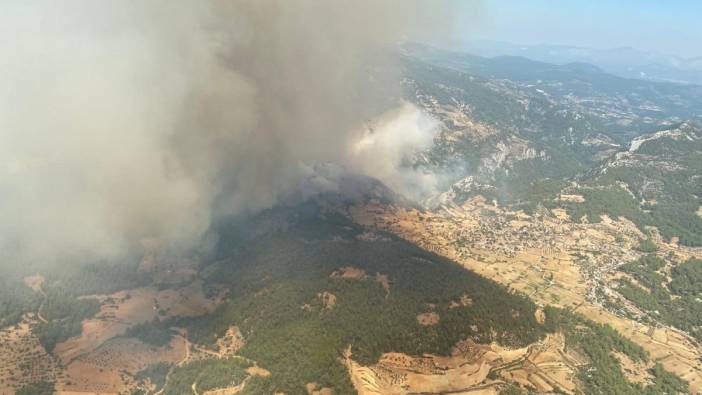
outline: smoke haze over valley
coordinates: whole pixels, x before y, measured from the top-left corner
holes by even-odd
[[[431,144],[432,122],[415,107],[401,101],[398,69],[387,49],[404,38],[437,36],[451,24],[447,6],[428,1],[338,2],[256,0],[228,2],[204,1],[161,2],[115,1],[103,3],[73,0],[59,4],[45,1],[12,2],[3,6],[0,72],[4,80],[0,98],[0,237],[5,265],[17,260],[112,259],[129,252],[139,253],[145,243],[184,250],[197,244],[213,218],[271,207],[283,195],[295,189],[317,162],[334,162],[353,172],[376,175],[401,191],[410,184],[400,168],[404,155]],[[412,181],[412,194],[422,194],[416,187],[432,188],[433,180]],[[373,122],[374,133],[368,135],[367,126]]]
[[[702,10],[697,2],[602,1],[316,0],[9,0],[0,4],[0,395],[233,395],[588,394],[655,395],[702,394],[702,89],[695,44],[677,39],[702,35],[696,17]]]

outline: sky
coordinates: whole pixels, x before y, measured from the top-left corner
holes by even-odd
[[[699,20],[702,15],[702,1],[693,0],[529,0],[484,0],[478,3],[472,2],[463,9],[463,19],[457,32],[459,39],[507,41],[520,44],[556,44],[598,48],[634,47],[638,49],[688,57],[702,57],[702,25]]]

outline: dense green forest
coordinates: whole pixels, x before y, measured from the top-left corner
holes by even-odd
[[[49,382],[40,382],[29,384],[17,390],[16,395],[52,395],[54,392],[54,384]]]
[[[99,262],[76,265],[56,266],[48,268],[42,272],[47,279],[47,283],[64,290],[75,296],[98,294],[109,294],[120,290],[144,286],[153,282],[150,274],[138,271],[138,260],[131,261],[109,262]]]
[[[165,384],[167,375],[172,365],[165,363],[158,363],[153,365],[149,366],[136,374],[135,377],[138,381],[143,381],[148,378],[153,386],[157,388],[162,388]],[[133,395],[142,394],[146,391],[141,390],[137,390],[131,394]]]
[[[25,312],[37,310],[42,298],[22,282],[22,276],[12,273],[0,273],[0,328],[7,326],[16,324]]]
[[[585,215],[590,222],[599,222],[601,214],[607,214],[613,217],[623,216],[633,221],[641,229],[647,226],[656,226],[663,237],[669,240],[676,236],[681,244],[691,246],[702,246],[702,219],[695,213],[702,204],[701,195],[702,184],[695,180],[695,175],[702,174],[702,160],[696,168],[672,172],[663,170],[657,167],[621,167],[611,168],[603,175],[584,182],[576,191],[586,199],[583,203],[571,203],[565,204],[572,219],[578,220]],[[641,200],[655,200],[656,204],[641,205]],[[624,184],[628,185],[628,189],[622,188]],[[653,189],[657,192],[645,192]]]
[[[668,119],[673,112],[691,118],[702,99],[697,89],[688,89],[667,84],[643,83],[576,69],[516,59],[488,59],[409,44],[408,51],[413,54],[403,59],[404,73],[407,77],[405,97],[424,106],[428,97],[444,109],[454,108],[459,104],[466,108],[470,119],[492,128],[492,134],[461,133],[459,138],[438,139],[418,165],[434,169],[441,174],[451,174],[454,182],[470,175],[479,183],[465,190],[450,183],[445,187],[453,189],[457,203],[479,194],[504,206],[532,212],[540,205],[548,207],[565,206],[573,219],[577,221],[584,216],[591,222],[599,222],[602,213],[614,217],[623,216],[633,221],[642,229],[646,226],[656,226],[665,239],[678,238],[681,245],[702,246],[702,219],[695,213],[702,204],[702,162],[698,159],[702,144],[702,132],[693,122],[681,123]],[[624,127],[616,115],[609,118],[573,109],[572,96],[584,95],[590,100],[594,96],[607,102],[610,90],[629,97],[630,103],[640,101],[644,91],[651,101],[668,110],[653,114],[634,105],[621,110],[633,112]],[[503,164],[488,172],[481,167],[487,159],[508,153],[495,153],[495,147],[510,141],[520,141],[542,155],[534,158],[520,160],[513,165]],[[643,142],[631,155],[635,162],[608,167],[616,158],[615,153],[627,151],[632,138],[664,128],[679,128],[688,138],[662,137]],[[585,196],[585,203],[559,203],[554,200],[563,188],[569,188],[573,181],[580,185],[571,192]],[[603,147],[581,143],[589,136],[602,135],[611,140],[605,156]],[[456,126],[453,120],[438,114],[447,129],[460,131],[462,126]],[[628,90],[635,88],[639,90],[634,96]],[[542,83],[549,80],[558,82],[553,84]],[[683,91],[686,99],[678,97]]]
[[[167,383],[165,390],[165,394],[183,394],[192,393],[193,382],[199,394],[200,393],[210,390],[235,386],[241,384],[248,375],[246,370],[251,364],[239,358],[229,358],[227,359],[215,359],[193,362],[181,367],[176,367],[172,372]]]
[[[677,295],[691,296],[693,295],[698,297],[702,295],[702,260],[692,258],[685,262],[685,263],[675,266],[671,271],[672,280],[669,285],[670,290]]]
[[[35,328],[34,332],[38,336],[39,340],[47,351],[51,352],[56,344],[73,336],[80,334],[82,329],[82,320],[96,314],[99,310],[99,302],[94,299],[79,299],[74,295],[67,292],[62,288],[52,288],[46,290],[46,299],[42,309],[42,314],[47,322],[39,322]]]
[[[657,245],[649,238],[650,239],[643,239],[639,240],[639,244],[637,248],[638,251],[646,253],[653,253],[657,251],[658,249]]]
[[[664,322],[688,332],[699,340],[702,340],[702,305],[699,301],[702,281],[702,261],[695,259],[691,259],[674,267],[671,271],[671,280],[669,284],[660,270],[665,264],[665,260],[654,255],[647,255],[634,262],[623,265],[620,269],[632,275],[645,289],[627,280],[621,280],[617,289],[619,293],[642,309]]]
[[[152,280],[148,274],[140,273],[136,263],[121,262],[80,264],[49,266],[38,266],[18,267],[0,274],[0,327],[17,323],[24,313],[31,312],[40,313],[45,322],[40,319],[35,328],[35,332],[46,350],[51,351],[56,344],[80,333],[82,328],[81,321],[94,315],[99,311],[99,302],[94,299],[79,297],[84,295],[109,293],[119,290],[148,284]],[[41,292],[34,291],[23,282],[23,277],[41,272],[45,279]]]
[[[563,310],[547,306],[545,324],[550,331],[562,330],[566,335],[567,346],[572,347],[589,358],[589,364],[580,370],[578,377],[583,386],[583,393],[588,394],[615,395],[664,394],[672,394],[689,393],[688,384],[676,376],[666,371],[657,363],[650,371],[654,378],[653,383],[645,386],[632,383],[627,379],[622,371],[617,359],[612,355],[612,351],[617,351],[626,355],[634,361],[648,361],[648,355],[641,347],[623,337],[611,327],[594,323],[576,314]]]
[[[317,207],[305,207],[295,213],[294,223],[283,232],[274,232],[250,238],[244,243],[230,241],[224,236],[220,242],[221,254],[231,258],[216,265],[208,281],[211,287],[224,282],[231,290],[230,299],[213,314],[194,320],[182,320],[193,342],[209,344],[223,334],[230,325],[238,325],[247,340],[239,354],[256,362],[273,373],[269,378],[257,378],[251,385],[267,386],[289,394],[305,394],[305,383],[316,382],[342,393],[353,392],[344,367],[337,360],[345,346],[351,345],[354,359],[363,364],[373,364],[383,352],[396,351],[416,355],[424,353],[448,354],[452,346],[461,339],[470,338],[482,343],[496,341],[508,346],[522,346],[540,339],[547,331],[534,319],[535,305],[525,297],[507,292],[504,288],[465,269],[450,261],[387,234],[388,241],[369,242],[356,239],[363,230],[341,216],[328,214],[323,218]],[[331,273],[347,265],[366,271],[368,277],[363,280],[332,278]],[[416,316],[432,308],[441,318],[436,326],[419,326]],[[316,295],[321,292],[329,292],[336,296],[336,305],[326,309]],[[470,306],[450,309],[449,304],[465,294],[474,301]],[[389,276],[390,287],[388,293],[375,278],[377,273]]]
[[[40,322],[34,330],[45,349],[51,352],[56,344],[80,333],[82,329],[81,320],[94,316],[99,310],[99,302],[94,299],[78,297],[98,293],[110,293],[118,290],[146,284],[150,281],[149,276],[138,272],[135,264],[116,263],[114,264],[95,264],[79,265],[59,271],[48,271],[45,288],[46,298],[42,310],[42,314],[47,322]]]
[[[149,345],[156,347],[160,347],[168,344],[175,333],[171,328],[168,322],[164,322],[156,320],[140,324],[130,327],[125,334],[124,336],[136,338]]]
[[[350,344],[355,361],[368,365],[375,363],[383,352],[394,351],[415,355],[426,353],[448,354],[457,341],[468,338],[483,343],[493,341],[510,346],[522,346],[540,339],[543,335],[560,330],[566,333],[568,347],[574,347],[591,361],[578,374],[588,394],[671,394],[686,391],[686,383],[656,365],[651,371],[656,383],[645,387],[628,382],[611,351],[620,351],[636,361],[648,361],[648,355],[641,347],[624,338],[609,326],[596,324],[566,310],[547,308],[545,325],[534,320],[535,306],[528,300],[447,260],[386,234],[387,241],[368,242],[356,238],[361,229],[341,216],[319,213],[317,208],[307,207],[291,216],[293,222],[277,231],[260,233],[255,227],[242,236],[242,227],[228,229],[220,242],[220,254],[231,258],[215,263],[207,280],[210,287],[226,282],[231,288],[230,300],[212,314],[201,318],[180,320],[188,329],[191,340],[203,344],[212,344],[231,325],[238,325],[247,340],[239,355],[254,361],[273,374],[268,377],[249,377],[244,393],[257,394],[283,391],[288,394],[306,394],[305,384],[313,381],[343,394],[354,392],[345,369],[338,360],[341,351]],[[178,379],[168,384],[169,388],[189,388],[196,380],[200,389],[203,378],[224,367],[212,361],[173,370]],[[369,275],[365,280],[334,278],[329,275],[345,265],[363,269]],[[431,309],[441,317],[436,326],[418,325],[416,316]],[[326,308],[316,295],[324,291],[335,294],[337,303],[331,308]],[[474,303],[462,308],[448,309],[449,303],[463,295],[469,296]],[[389,294],[373,279],[376,273],[387,275],[390,281]],[[234,383],[245,378],[244,373],[231,374]],[[527,393],[517,388],[508,388],[505,393]],[[243,369],[247,365],[238,362],[231,369]],[[269,212],[269,216],[279,218],[279,213]],[[227,234],[237,240],[227,240]]]

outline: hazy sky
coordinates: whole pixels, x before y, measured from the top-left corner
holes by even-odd
[[[696,0],[517,0],[483,0],[477,8],[472,6],[465,9],[466,18],[460,31],[461,38],[500,40],[524,44],[559,44],[605,48],[629,46],[635,48],[692,57],[702,56],[702,1]],[[477,19],[473,14],[478,11]]]

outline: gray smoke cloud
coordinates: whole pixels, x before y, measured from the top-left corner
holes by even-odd
[[[3,255],[1,266],[24,260],[109,259],[155,244],[182,251],[196,245],[214,217],[269,208],[308,176],[311,163],[332,162],[354,171],[379,177],[396,189],[433,188],[434,180],[400,168],[405,154],[430,144],[434,123],[400,99],[398,72],[387,49],[403,39],[424,39],[426,31],[437,35],[451,23],[449,2],[410,0],[284,0],[180,1],[82,0],[51,1],[23,0],[0,4],[0,200],[0,245]],[[364,125],[375,124],[372,134]]]

